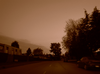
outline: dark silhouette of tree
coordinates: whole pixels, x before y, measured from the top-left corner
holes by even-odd
[[[19,48],[19,45],[17,41],[15,41],[11,43],[11,46],[18,48]]]
[[[42,56],[43,54],[43,50],[41,48],[37,48],[33,50],[33,54],[36,56]]]
[[[51,43],[51,48],[50,46],[51,50],[49,51],[54,53],[56,58],[59,59],[60,59],[61,53],[60,43]]]
[[[30,48],[28,48],[27,53],[28,56],[32,53]]]
[[[92,28],[90,32],[87,34],[89,34],[88,37],[90,43],[90,47],[92,47],[94,51],[97,50],[100,46],[100,10],[97,9],[97,7],[95,7],[93,12],[92,13],[92,14],[90,18],[91,19],[90,22]],[[89,37],[90,37],[90,38],[89,39]]]
[[[71,20],[68,22],[67,23],[65,30],[66,35],[61,39],[63,40],[62,44],[64,48],[69,50],[69,54],[72,56],[75,56],[79,58],[83,56],[93,56],[93,52],[99,48],[100,48],[100,13],[98,9],[96,8],[98,7],[95,7],[91,15],[87,13],[86,9],[85,12],[85,18],[82,18],[77,21]]]
[[[75,50],[78,44],[78,40],[77,42],[78,38],[77,40],[78,33],[76,32],[78,32],[77,27],[78,26],[76,26],[78,22],[75,21],[70,19],[69,22],[68,21],[65,29],[66,35],[62,38],[63,40],[62,44],[64,48],[64,49],[68,49],[69,50],[69,54],[72,56],[76,56],[76,52],[75,54],[76,50]],[[80,19],[80,21],[81,21],[81,20]],[[78,49],[77,48],[77,50],[78,50]]]

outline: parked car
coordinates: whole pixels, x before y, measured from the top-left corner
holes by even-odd
[[[83,68],[87,70],[88,69],[93,69],[97,68],[100,69],[100,60],[97,59],[92,57],[83,57],[78,61],[77,62],[77,66]]]
[[[64,62],[68,62],[68,58],[66,56],[64,59]]]

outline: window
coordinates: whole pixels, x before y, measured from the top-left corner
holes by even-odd
[[[20,52],[21,54],[21,49]]]
[[[6,47],[7,51],[9,48],[10,47]]]
[[[2,45],[0,45],[0,50],[3,50],[4,46]]]
[[[14,51],[14,49],[11,50]]]
[[[17,52],[17,48],[15,51]]]

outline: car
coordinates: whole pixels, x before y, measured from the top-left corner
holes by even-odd
[[[77,66],[83,68],[87,70],[90,69],[98,69],[96,68],[100,69],[100,60],[97,59],[93,57],[83,57],[78,61],[77,62]]]
[[[68,62],[68,59],[66,58],[64,58],[64,62]]]
[[[68,57],[64,57],[63,60],[64,62],[68,62]]]

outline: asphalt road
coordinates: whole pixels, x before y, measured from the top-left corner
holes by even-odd
[[[41,62],[33,63],[25,65],[19,66],[8,68],[2,69],[0,70],[0,74],[100,74],[100,71],[91,71],[85,70],[81,68],[78,68],[75,63],[69,63],[61,61],[43,61]]]

